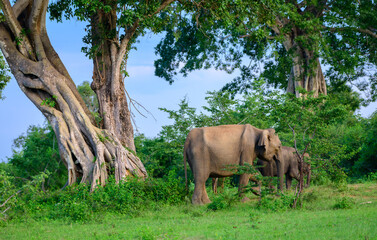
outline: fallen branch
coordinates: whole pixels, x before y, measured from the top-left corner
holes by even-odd
[[[6,203],[12,198],[21,192],[23,190],[20,190],[18,191],[9,197],[4,203],[0,205],[0,208],[5,206]],[[5,212],[4,210],[3,214]]]
[[[10,205],[9,207],[5,209],[2,213],[2,214],[6,214],[4,213],[10,209]]]

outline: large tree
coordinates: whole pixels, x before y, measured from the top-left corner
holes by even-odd
[[[355,1],[351,0],[311,0],[307,1],[295,0],[229,1],[217,1],[207,0],[190,4],[191,11],[184,17],[186,21],[167,29],[167,34],[156,50],[161,57],[156,62],[156,74],[172,82],[178,72],[185,74],[195,69],[213,67],[231,72],[237,69],[241,70],[241,75],[226,87],[248,88],[250,79],[262,76],[272,85],[283,88],[297,96],[301,96],[300,89],[312,91],[314,96],[328,93],[327,86],[333,83],[344,85],[344,80],[352,83],[366,76],[365,67],[369,64],[376,66],[375,52],[377,47],[376,31],[376,1],[368,0]],[[368,76],[370,81],[368,86],[372,86],[376,79]],[[328,72],[324,75],[322,63],[327,66]],[[331,81],[325,81],[326,74]]]
[[[0,54],[0,100],[4,98],[2,92],[10,78],[8,74],[8,69],[3,57],[1,53]]]
[[[167,9],[174,0],[148,1],[118,1],[104,0],[82,1],[59,0],[50,6],[50,16],[62,21],[62,16],[69,18],[75,16],[77,19],[90,22],[86,29],[88,33],[84,40],[87,44],[86,52],[93,60],[94,66],[92,87],[96,93],[99,101],[100,115],[104,120],[98,126],[76,88],[72,79],[49,40],[46,27],[46,17],[49,1],[45,0],[17,0],[12,6],[9,0],[0,0],[1,13],[0,34],[0,46],[13,75],[21,89],[49,121],[57,137],[60,154],[68,169],[68,183],[71,184],[77,181],[90,182],[93,188],[98,184],[104,184],[110,174],[114,174],[117,181],[129,175],[146,177],[147,173],[142,163],[134,154],[133,131],[123,79],[126,73],[125,69],[128,52],[138,36],[142,35],[149,29],[153,31],[160,31],[162,25],[170,20],[161,11]]]

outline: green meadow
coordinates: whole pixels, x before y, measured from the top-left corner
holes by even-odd
[[[226,202],[221,209],[211,210],[211,205],[201,206],[194,206],[187,202],[176,205],[157,205],[151,210],[140,211],[134,214],[100,213],[94,215],[92,219],[85,221],[53,220],[35,219],[30,217],[20,218],[5,225],[0,228],[0,239],[16,239],[377,239],[377,183],[364,183],[362,184],[351,184],[346,187],[338,188],[330,186],[314,186],[305,190],[302,201],[302,206],[298,209],[287,209],[281,206],[281,197],[270,198],[262,205],[258,198],[250,196],[252,200],[247,203],[241,203],[234,199],[230,202],[225,200],[226,196],[234,193],[235,189],[225,189],[223,194],[209,196],[216,202]]]

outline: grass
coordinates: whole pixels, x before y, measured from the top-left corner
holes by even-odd
[[[4,227],[0,227],[0,239],[140,239],[377,239],[377,183],[369,183],[365,184],[355,184],[339,189],[331,187],[315,186],[306,190],[302,209],[279,212],[256,209],[257,199],[245,204],[236,202],[227,208],[215,211],[208,210],[206,205],[198,207],[187,204],[176,206],[163,206],[157,210],[144,211],[138,216],[129,217],[124,215],[104,214],[98,216],[95,220],[85,223],[69,223],[62,221],[37,221],[27,218],[11,222]],[[345,198],[352,199],[349,209],[334,209],[334,205]]]

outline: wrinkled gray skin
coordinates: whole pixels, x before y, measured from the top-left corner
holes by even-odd
[[[299,172],[298,163],[299,159],[296,153],[295,148],[283,146],[281,152],[280,161],[273,162],[269,161],[265,161],[258,158],[257,165],[259,166],[263,166],[258,168],[263,176],[278,176],[280,179],[280,189],[283,189],[281,182],[284,178],[279,176],[286,175],[286,189],[290,189],[292,182],[293,177],[298,181],[300,176]],[[311,172],[310,165],[304,162],[304,166],[303,171],[304,175],[307,175],[307,180],[306,187],[310,186],[310,182]],[[281,168],[280,174],[278,174],[277,164],[275,163],[280,163],[282,167]],[[305,153],[303,158],[305,159],[309,158],[309,154]]]
[[[192,204],[205,204],[211,202],[208,197],[205,186],[206,180],[210,177],[228,177],[234,174],[232,171],[225,169],[232,165],[242,165],[246,163],[252,165],[254,160],[258,158],[268,161],[273,161],[278,158],[281,151],[281,143],[274,129],[258,129],[248,124],[244,125],[226,125],[211,127],[196,128],[190,131],[187,137],[184,148],[184,161],[186,181],[187,184],[187,174],[186,159],[189,164],[194,176],[195,187],[192,199]],[[239,188],[240,195],[244,186],[246,186],[250,178],[250,174],[240,175]]]

